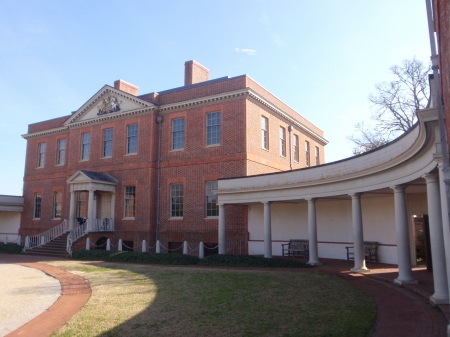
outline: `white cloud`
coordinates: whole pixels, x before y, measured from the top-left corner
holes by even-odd
[[[252,56],[256,55],[256,50],[252,49],[248,49],[244,48],[240,49],[241,48],[235,48],[236,53],[237,52],[240,52],[246,54],[250,56]]]

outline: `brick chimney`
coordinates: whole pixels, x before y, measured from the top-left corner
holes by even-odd
[[[137,96],[139,91],[139,88],[136,86],[122,80],[118,80],[114,82],[114,88],[128,93],[132,95]]]
[[[209,70],[200,64],[193,60],[185,62],[185,80],[184,85],[188,85],[197,83],[210,80],[209,79]]]

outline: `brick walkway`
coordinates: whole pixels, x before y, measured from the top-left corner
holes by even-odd
[[[447,337],[448,314],[449,310],[448,305],[440,306],[440,310],[430,305],[428,299],[433,292],[433,286],[432,273],[427,272],[424,268],[414,268],[413,275],[419,281],[419,285],[410,285],[403,287],[393,285],[392,281],[397,275],[397,269],[395,265],[377,264],[368,265],[372,273],[365,275],[350,273],[351,263],[346,261],[327,259],[321,259],[323,265],[314,269],[315,272],[321,272],[345,280],[369,294],[377,305],[378,311],[377,321],[369,337]],[[52,258],[17,255],[0,254],[0,262],[15,263],[39,269],[60,280],[62,287],[62,296],[46,311],[17,330],[7,335],[7,337],[18,336],[47,336],[60,327],[88,301],[91,291],[89,286],[85,279],[54,267],[39,263],[36,261],[52,260]]]

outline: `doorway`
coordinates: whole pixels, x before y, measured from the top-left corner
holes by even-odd
[[[422,265],[426,266],[428,271],[432,272],[432,260],[431,251],[430,236],[428,216],[426,213],[422,215],[414,215],[413,219],[414,239],[416,256],[416,262],[418,266]]]

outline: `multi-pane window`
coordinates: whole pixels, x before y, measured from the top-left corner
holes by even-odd
[[[171,213],[171,217],[183,217],[183,184],[179,183],[175,183],[177,184],[171,184],[170,187],[170,199]]]
[[[112,151],[113,133],[113,129],[111,128],[109,129],[104,129],[103,132],[103,146],[102,157],[111,157],[112,155]]]
[[[172,149],[175,150],[180,149],[184,149],[185,125],[185,119],[183,118],[179,118],[177,119],[173,119],[172,122]]]
[[[39,219],[41,215],[41,207],[42,197],[42,193],[35,193],[34,196],[34,207],[33,218],[35,219]]]
[[[315,147],[315,155],[316,165],[319,165],[320,164],[319,153],[319,148],[317,147]]]
[[[87,218],[88,208],[88,192],[86,191],[80,191],[78,192],[77,193],[77,213],[76,211],[77,217],[82,217]]]
[[[124,210],[125,218],[134,218],[135,216],[135,199],[136,195],[135,190],[135,186],[126,186],[125,189],[125,195]]]
[[[309,168],[310,164],[310,145],[308,141],[305,141],[305,156],[306,162],[305,160],[306,166],[308,166]]]
[[[60,139],[62,140],[58,140],[57,147],[57,165],[62,165],[65,163],[66,147],[66,139]]]
[[[218,182],[216,181],[207,181],[206,184],[206,216],[209,217],[218,216],[219,214],[219,208],[217,204],[217,197],[213,192],[213,190],[217,190],[218,188]]]
[[[135,154],[137,153],[138,135],[138,124],[127,125],[127,154]]]
[[[294,135],[294,161],[298,163],[299,161],[299,139],[298,135]]]
[[[45,160],[46,144],[47,143],[39,143],[38,146],[38,154],[37,163],[37,167],[40,168],[44,167]]]
[[[262,126],[261,125],[262,131],[262,147],[267,150],[269,149],[269,145],[268,130],[268,118],[262,116],[261,120]]]
[[[54,219],[61,218],[62,216],[62,193],[61,191],[57,191],[55,192],[54,193],[53,212],[53,217]]]
[[[90,152],[90,139],[91,134],[89,133],[84,133],[82,134],[81,151],[81,160],[89,160]]]
[[[282,127],[280,127],[280,155],[284,157],[286,156],[286,129]]]
[[[220,112],[214,112],[212,113],[208,113],[207,116],[207,145],[221,144],[220,143]]]

